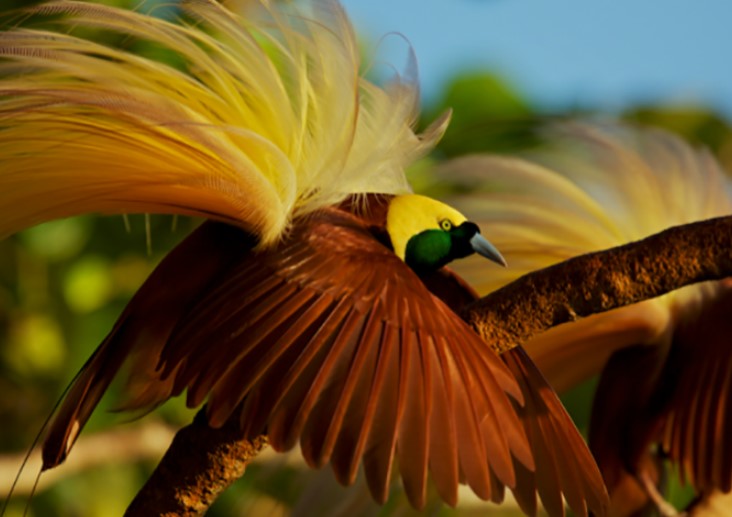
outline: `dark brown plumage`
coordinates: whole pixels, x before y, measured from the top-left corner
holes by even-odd
[[[595,515],[604,515],[609,505],[608,496],[603,479],[587,446],[555,392],[523,348],[519,346],[500,355],[502,359],[519,383],[525,403],[516,408],[525,430],[536,466],[535,472],[514,461],[517,477],[517,483],[514,494],[521,509],[528,515],[536,515],[538,509],[537,492],[545,510],[551,515],[563,515],[565,501],[576,515],[586,516],[590,510]],[[462,278],[444,267],[438,274],[443,279],[438,282],[429,277],[426,282],[433,292],[445,292],[443,299],[450,300],[449,305],[458,312],[467,304],[476,300],[479,296]]]
[[[628,515],[652,503],[638,481],[638,476],[647,476],[652,484],[664,475],[659,471],[659,459],[668,458],[677,465],[682,479],[688,482],[700,493],[717,490],[724,492],[732,491],[732,450],[728,438],[732,433],[732,368],[732,349],[729,345],[732,325],[729,315],[732,308],[732,291],[727,283],[720,283],[708,289],[695,306],[688,306],[671,333],[661,340],[664,346],[640,344],[615,352],[603,370],[595,401],[590,431],[590,445],[600,465],[610,492],[614,495],[619,514]]]
[[[275,450],[288,450],[300,442],[306,462],[315,468],[330,462],[340,483],[351,484],[362,461],[371,493],[378,501],[386,500],[393,465],[397,464],[410,501],[417,507],[424,505],[428,471],[440,496],[450,505],[456,504],[458,482],[466,482],[482,499],[502,500],[504,485],[517,490],[522,501],[533,500],[536,486],[554,514],[562,514],[561,491],[578,514],[584,515],[584,500],[595,513],[603,513],[606,494],[588,452],[555,396],[522,351],[501,360],[435,293],[453,293],[445,300],[456,308],[475,296],[466,285],[446,268],[428,276],[427,285],[383,243],[383,229],[384,201],[370,203],[370,217],[355,215],[353,207],[327,209],[295,221],[287,237],[274,247],[259,251],[243,231],[218,223],[205,223],[167,257],[135,296],[112,331],[82,371],[54,421],[44,445],[45,469],[61,462],[102,394],[127,357],[130,373],[126,409],[150,408],[186,390],[190,407],[206,402],[210,425],[219,426],[232,417],[240,419],[245,437],[267,433]],[[532,443],[562,451],[566,458],[555,457],[554,467],[539,464],[535,482],[533,457],[527,441],[527,431]],[[523,507],[532,514],[532,502]]]

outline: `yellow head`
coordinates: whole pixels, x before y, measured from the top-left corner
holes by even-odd
[[[386,227],[395,253],[411,267],[419,273],[438,269],[453,260],[465,257],[475,252],[493,261],[505,266],[505,261],[496,248],[481,236],[479,228],[458,211],[443,203],[424,196],[409,194],[394,197],[389,206]]]

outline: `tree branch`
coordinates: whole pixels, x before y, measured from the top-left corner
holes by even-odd
[[[221,428],[215,429],[208,426],[204,407],[195,417],[193,423],[180,430],[176,435],[168,450],[151,476],[127,509],[125,516],[194,516],[203,514],[221,493],[244,474],[247,465],[267,445],[267,436],[261,436],[252,441],[242,440],[239,418],[232,418]]]
[[[608,250],[584,255],[524,276],[470,305],[462,315],[496,351],[504,351],[519,345],[534,335],[553,326],[586,316],[653,298],[687,285],[706,280],[718,280],[732,275],[732,217],[724,217],[672,228],[643,240]],[[128,510],[128,515],[200,515],[226,487],[243,474],[246,464],[266,445],[266,437],[262,436],[251,442],[241,441],[238,418],[233,419],[221,429],[210,429],[200,412],[194,423],[179,432],[154,474],[135,499]]]
[[[728,216],[674,227],[639,241],[607,250],[579,256],[524,276],[468,306],[462,316],[497,352],[503,352],[523,343],[533,336],[551,327],[583,317],[654,298],[687,285],[708,280],[719,280],[732,275],[732,217]]]

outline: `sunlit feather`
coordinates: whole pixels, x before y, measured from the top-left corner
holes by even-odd
[[[20,27],[0,33],[0,205],[3,210],[0,235],[6,235],[43,221],[90,212],[107,214],[133,212],[192,214],[236,224],[256,233],[265,244],[278,239],[292,218],[342,201],[347,195],[364,192],[403,193],[410,190],[402,172],[406,165],[430,148],[443,129],[444,118],[420,136],[413,133],[417,103],[417,85],[401,78],[382,87],[361,76],[354,33],[339,4],[329,0],[311,2],[299,10],[276,3],[252,2],[244,13],[236,14],[211,0],[181,2],[189,23],[174,23],[146,14],[82,2],[59,0],[33,9],[35,14],[60,15],[61,32]],[[64,32],[72,28],[102,29],[152,43],[177,55],[179,67]]]
[[[449,161],[439,168],[438,176],[447,183],[457,183],[470,193],[450,197],[451,204],[470,214],[491,237],[504,254],[511,267],[485,274],[484,264],[471,258],[460,264],[459,269],[479,292],[489,292],[525,273],[583,253],[604,249],[637,240],[675,225],[727,214],[732,210],[729,181],[718,164],[708,152],[694,150],[678,138],[661,131],[636,131],[616,126],[589,126],[577,124],[562,126],[551,133],[551,146],[528,155],[526,159],[481,155],[473,155]]]

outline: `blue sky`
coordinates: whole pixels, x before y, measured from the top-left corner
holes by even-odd
[[[453,73],[476,67],[486,67],[498,71],[533,100],[546,107],[577,104],[611,110],[648,99],[680,103],[707,103],[723,111],[732,120],[732,0],[377,0],[342,0],[357,29],[375,40],[389,32],[400,32],[410,41],[417,55],[424,98],[432,99]],[[396,38],[388,38],[380,55],[394,64],[403,63],[404,45]]]

